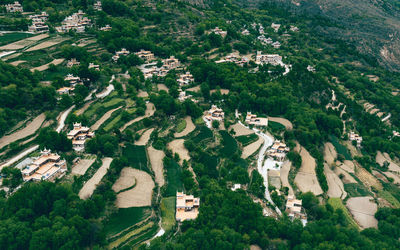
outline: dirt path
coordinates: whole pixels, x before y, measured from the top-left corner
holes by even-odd
[[[107,120],[111,117],[112,113],[121,108],[123,107],[121,106],[119,107],[118,107],[114,109],[110,110],[103,115],[99,120],[97,120],[95,124],[91,126],[91,129],[94,131],[100,128],[101,125]]]
[[[262,138],[259,136],[257,141],[254,142],[250,144],[243,148],[243,149],[242,153],[241,158],[245,159],[254,154],[260,147],[264,142],[263,138]]]
[[[19,60],[9,63],[14,66],[19,66],[17,65],[27,62],[24,60]]]
[[[195,129],[195,126],[190,116],[186,116],[185,119],[186,123],[186,127],[185,128],[182,132],[178,133],[176,133],[175,132],[174,137],[179,138],[177,137],[182,137],[187,135]]]
[[[374,227],[372,228],[377,228],[378,222],[375,218],[374,216],[377,210],[377,204],[370,200],[373,200],[373,198],[368,196],[366,197],[355,197],[349,198],[346,205],[352,214],[359,225],[364,229]]]
[[[183,162],[183,160],[185,160],[189,161],[190,159],[189,153],[187,149],[185,148],[184,143],[184,139],[177,139],[172,141],[168,144],[168,148],[172,150],[173,154],[177,153],[180,157],[180,164],[184,163]]]
[[[90,101],[86,103],[85,102],[84,106],[74,112],[74,114],[78,116],[83,114],[90,106],[93,102],[94,101]]]
[[[11,143],[31,135],[35,133],[41,126],[45,120],[46,118],[45,114],[43,113],[42,113],[27,124],[27,126],[9,135],[3,136],[0,140],[0,148],[2,148],[7,145]]]
[[[335,197],[339,198],[344,199],[347,195],[346,191],[344,190],[344,186],[342,182],[338,176],[331,170],[329,166],[325,163],[324,166],[324,173],[326,177],[328,186],[329,188],[327,192],[327,195],[330,197]]]
[[[145,115],[143,116],[138,117],[130,121],[125,124],[124,125],[120,130],[122,132],[128,127],[133,124],[145,118],[152,116],[154,114],[155,110],[154,104],[150,103],[148,103],[147,102],[146,107]]]
[[[135,187],[126,191],[122,192],[117,195],[116,206],[119,208],[140,207],[147,206],[151,206],[152,195],[155,185],[150,175],[146,172],[131,168],[132,177],[136,179],[136,183]]]
[[[84,175],[90,166],[94,163],[96,159],[94,158],[92,159],[83,159],[79,160],[79,161],[72,169],[72,174],[77,175]]]
[[[108,157],[102,159],[103,164],[102,165],[92,177],[85,184],[82,188],[79,193],[79,197],[82,199],[88,199],[93,193],[96,188],[96,187],[100,182],[103,177],[107,172],[113,159]]]
[[[284,125],[287,130],[292,130],[293,128],[293,127],[292,123],[288,120],[284,118],[278,117],[268,117],[269,121],[271,121],[279,123],[283,125]]]
[[[17,162],[28,155],[33,152],[39,148],[39,145],[35,145],[23,151],[17,155],[3,163],[4,164],[0,165],[0,170],[1,172],[2,168],[10,166]]]
[[[132,187],[136,184],[136,177],[135,179],[136,174],[136,170],[132,168],[128,167],[126,167],[122,169],[119,177],[113,185],[112,188],[114,192],[118,192],[125,189]]]
[[[324,148],[324,159],[330,167],[331,166],[333,165],[335,160],[337,157],[336,149],[334,147],[332,143],[328,142],[329,143],[325,143]]]
[[[65,126],[65,121],[68,115],[75,107],[75,105],[72,106],[68,109],[63,112],[60,113],[58,120],[58,125],[56,129],[56,132],[60,133]]]
[[[150,128],[152,129],[149,129],[142,133],[141,138],[140,136],[139,140],[134,142],[135,145],[139,145],[143,146],[147,144],[150,138],[151,133],[154,131],[154,128]]]
[[[66,59],[60,58],[62,59],[55,59],[52,61],[46,64],[33,68],[30,69],[31,72],[33,72],[37,70],[38,71],[43,71],[48,69],[51,64],[56,65],[58,65],[62,63]]]
[[[162,187],[164,184],[165,183],[164,178],[163,159],[165,155],[165,153],[163,151],[154,149],[151,145],[150,147],[147,148],[147,150],[152,168],[155,174],[155,180],[159,187]]]
[[[285,161],[281,167],[280,174],[281,182],[283,187],[288,187],[289,189],[288,195],[294,195],[294,192],[288,180],[288,177],[291,166],[292,165],[290,161]]]
[[[295,182],[300,191],[305,192],[312,191],[315,195],[319,195],[323,193],[318,181],[315,170],[316,164],[315,160],[304,147],[301,146],[300,153],[300,154],[302,158],[302,164],[295,178]]]
[[[239,136],[253,134],[254,132],[254,131],[241,125],[238,123],[235,124],[229,127],[229,132],[232,128],[235,132],[235,136]]]

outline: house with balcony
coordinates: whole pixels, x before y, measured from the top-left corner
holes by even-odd
[[[194,78],[192,74],[189,72],[187,72],[183,74],[180,74],[178,80],[177,78],[177,83],[178,81],[179,86],[183,86],[192,84],[194,82]]]
[[[21,170],[22,176],[24,181],[49,181],[54,182],[57,178],[61,178],[65,174],[67,170],[67,166],[66,161],[62,159],[57,153],[53,153],[49,150],[44,149],[44,150],[40,152],[40,156],[34,159],[32,163],[26,166]]]
[[[154,54],[150,51],[147,51],[142,49],[138,52],[135,52],[135,56],[136,55],[140,58],[146,62],[150,62],[154,60],[155,58]]]
[[[83,151],[85,147],[84,145],[85,145],[86,140],[94,137],[94,132],[90,131],[90,127],[85,127],[80,123],[74,123],[73,125],[73,129],[67,134],[67,138],[71,140],[72,140],[73,149],[78,152]]]
[[[182,192],[177,192],[176,197],[176,219],[178,222],[182,222],[186,220],[192,220],[196,219],[199,213],[200,202],[200,198],[196,198],[192,195],[187,195]]]

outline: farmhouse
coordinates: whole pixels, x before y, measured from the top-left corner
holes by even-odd
[[[356,141],[357,143],[357,147],[360,147],[361,146],[362,138],[362,137],[357,134],[353,132],[351,132],[347,135],[349,136],[349,140],[352,141]]]
[[[23,8],[21,4],[17,1],[16,0],[13,4],[9,4],[5,5],[6,9],[7,12],[12,13],[19,12],[23,12]]]
[[[80,77],[72,75],[73,74],[67,74],[67,76],[63,79],[66,81],[70,83],[72,85],[70,86],[75,86],[77,84],[82,84],[82,82],[80,78]]]
[[[84,146],[86,139],[95,137],[94,136],[94,132],[91,132],[89,128],[88,127],[84,127],[80,124],[82,123],[74,123],[73,126],[73,130],[72,130],[67,134],[67,138],[71,140],[72,140],[73,148],[76,151],[80,151],[84,150]]]
[[[57,27],[56,28],[57,32],[61,33],[66,32],[70,32],[68,31],[73,30],[79,33],[83,33],[85,30],[86,26],[90,26],[91,20],[84,16],[85,14],[83,11],[79,10],[78,12],[73,14],[73,15],[66,17],[63,21],[61,26]]]
[[[247,112],[246,119],[245,117],[245,122],[250,125],[261,126],[268,126],[268,118],[264,118],[256,117],[258,116],[251,113],[252,112]]]
[[[53,153],[49,150],[45,150],[41,151],[41,155],[33,161],[33,163],[27,166],[21,171],[24,181],[39,181],[44,180],[49,181],[53,181],[57,178],[60,178],[67,170],[66,161],[61,159],[61,157],[57,154]]]
[[[240,66],[242,66],[246,63],[249,62],[249,59],[245,57],[241,57],[237,55],[232,53],[233,54],[228,55],[223,59],[216,61],[215,63],[219,64],[220,63],[231,62],[236,64]]]
[[[130,51],[129,51],[124,48],[123,47],[121,51],[117,51],[115,55],[112,58],[114,62],[117,62],[120,57],[120,56],[124,55],[122,56],[126,56],[130,54]]]
[[[112,27],[111,26],[107,24],[106,26],[100,28],[100,31],[111,31],[112,29]]]
[[[263,35],[258,36],[257,38],[263,45],[272,44],[273,42],[273,40],[269,37],[267,38]]]
[[[99,65],[93,63],[89,63],[88,68],[89,69],[96,69],[94,70],[99,71],[100,70]]]
[[[68,68],[72,68],[71,67],[80,65],[80,64],[79,60],[78,62],[76,58],[71,58],[73,59],[68,60],[67,65]]]
[[[264,28],[260,23],[259,28],[259,32],[260,34],[264,34],[265,33]]]
[[[170,70],[175,69],[180,66],[180,64],[179,60],[174,57],[175,56],[171,56],[170,58],[162,60],[163,64],[163,68],[167,70]]]
[[[94,10],[98,11],[102,11],[102,5],[101,1],[96,1],[93,6]]]
[[[227,31],[224,31],[218,27],[216,27],[210,31],[210,33],[214,33],[218,35],[222,35],[220,36],[225,37],[227,35]]]
[[[219,121],[223,120],[224,116],[224,113],[222,109],[218,108],[216,105],[212,105],[211,109],[207,111],[206,110],[205,119],[206,119],[210,121],[215,120]]]
[[[293,219],[292,220],[296,218],[301,220],[303,224],[303,226],[305,226],[307,222],[307,217],[305,212],[303,208],[302,207],[302,200],[299,200],[295,199],[293,195],[289,195],[288,198],[286,205],[286,211],[288,214],[289,218]]]
[[[393,131],[393,136],[396,137],[400,137],[400,133],[396,131]]]
[[[177,90],[179,91],[179,95],[178,99],[180,102],[184,102],[185,100],[190,99],[192,102],[197,103],[198,103],[198,100],[197,100],[193,98],[192,99],[192,95],[188,95],[187,96],[186,91],[182,91],[182,89]]]
[[[262,52],[261,51],[257,51],[256,60],[256,64],[271,64],[275,66],[281,64],[282,64],[282,56],[281,56],[277,54],[262,54]]]
[[[188,85],[194,82],[194,78],[192,74],[189,72],[184,73],[186,74],[180,74],[178,79],[177,80],[177,81],[180,87],[181,86]]]
[[[271,28],[273,28],[275,32],[279,32],[278,31],[281,25],[279,24],[272,23],[271,26]]]
[[[241,189],[241,184],[234,184],[232,188],[230,189],[233,191],[237,191],[235,190]]]
[[[280,42],[279,41],[275,41],[277,42],[272,43],[272,45],[275,49],[279,49],[281,46]]]
[[[285,159],[286,155],[289,151],[290,150],[289,147],[285,146],[287,145],[278,140],[276,140],[269,150],[267,152],[268,155],[278,161],[282,161]]]
[[[48,18],[48,14],[46,12],[42,12],[41,14],[34,15],[30,15],[29,18],[32,22],[32,24],[28,27],[28,31],[30,32],[37,33],[42,33],[47,32],[49,31],[49,27],[44,23],[46,22]]]
[[[299,28],[295,26],[291,25],[290,26],[290,31],[294,32],[298,32],[299,30]]]
[[[246,36],[250,35],[250,32],[246,29],[241,32],[243,36],[244,35]]]
[[[310,65],[308,65],[307,68],[308,71],[311,72],[315,72],[316,71],[315,67],[314,67]]]
[[[61,87],[63,88],[59,88],[57,91],[58,94],[60,95],[67,94],[71,94],[74,90],[76,88],[72,87]]]
[[[176,220],[180,222],[182,222],[186,220],[192,220],[197,218],[199,211],[200,202],[200,198],[196,198],[192,195],[187,195],[182,192],[177,192],[176,197]]]
[[[136,55],[140,58],[147,62],[149,62],[155,59],[155,58],[154,54],[150,51],[146,51],[142,49],[142,50],[138,51],[140,52],[135,52],[135,56]]]

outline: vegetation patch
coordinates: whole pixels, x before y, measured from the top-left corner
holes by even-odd
[[[176,127],[176,132],[179,133],[183,131],[186,127],[186,120],[183,119],[179,121]]]
[[[139,222],[147,217],[152,213],[150,207],[132,207],[130,208],[121,208],[116,212],[110,215],[108,219],[103,222],[104,226],[105,224],[104,230],[106,233],[106,235],[113,235],[118,233],[122,231]]]
[[[351,227],[358,228],[358,224],[356,223],[348,210],[344,205],[341,199],[339,198],[331,198],[328,200],[328,204],[330,204],[336,211],[336,209],[340,209],[342,210],[347,222],[348,222]]]
[[[379,197],[380,196],[386,200],[397,209],[400,208],[400,203],[390,192],[386,191],[380,191],[379,193]]]
[[[256,134],[252,133],[254,134],[244,135],[236,137],[236,140],[241,143],[243,147],[244,147],[251,144],[252,143],[258,140],[258,138],[257,134]]]
[[[357,183],[347,183],[349,184],[344,184],[344,188],[346,192],[347,192],[350,197],[359,197],[373,195],[367,190],[368,189],[361,184]]]
[[[148,173],[151,173],[150,168],[149,170],[147,161],[148,162],[146,153],[145,146],[141,146],[129,144],[123,149],[123,154],[127,159],[130,165],[131,166],[140,170],[144,171]]]
[[[349,151],[345,146],[341,144],[336,136],[334,136],[330,135],[329,138],[332,143],[334,146],[338,154],[340,154],[344,156],[346,160],[353,160],[351,155]]]
[[[1,36],[0,37],[0,45],[2,45],[10,43],[33,36],[32,34],[28,33],[6,33]]]
[[[163,198],[161,201],[161,208],[162,224],[162,228],[166,231],[170,231],[173,227],[175,224],[175,207],[176,197],[170,197],[166,198]]]
[[[237,152],[238,146],[236,140],[226,131],[220,131],[220,133],[222,137],[222,142],[223,148],[221,149],[221,153],[226,156],[231,156]]]
[[[165,158],[164,163],[165,168],[167,177],[166,178],[167,182],[167,186],[165,191],[165,195],[166,197],[171,196],[175,196],[177,191],[182,191],[183,186],[181,181],[182,179],[182,170],[179,164],[177,163],[173,160],[169,158]]]
[[[205,126],[200,126],[198,130],[199,130],[198,134],[192,138],[193,142],[198,143],[204,140],[212,137],[213,135],[212,131],[207,127]]]
[[[268,121],[268,127],[273,131],[271,132],[278,133],[285,131],[285,126],[280,123],[271,121]]]

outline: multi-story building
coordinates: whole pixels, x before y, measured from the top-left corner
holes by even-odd
[[[76,86],[76,84],[83,84],[82,80],[77,76],[72,75],[74,74],[66,74],[68,75],[64,78],[64,82],[65,81],[69,82],[72,87]]]
[[[249,59],[245,57],[241,57],[237,55],[232,53],[232,54],[227,55],[225,58],[217,61],[215,63],[219,64],[220,63],[231,62],[236,64],[240,66],[243,66],[244,64],[249,62]]]
[[[279,24],[272,23],[271,26],[271,28],[273,28],[275,32],[279,32],[278,31],[281,25]]]
[[[68,60],[67,65],[68,68],[72,68],[71,67],[80,65],[80,64],[79,60],[78,62],[76,58],[70,58],[72,59]]]
[[[130,51],[129,51],[124,48],[123,47],[121,51],[117,51],[116,53],[112,58],[114,62],[117,62],[121,55],[122,56],[128,56],[130,53]]]
[[[227,31],[224,31],[218,27],[216,27],[210,31],[210,33],[214,33],[218,35],[222,35],[220,36],[225,37],[227,35]]]
[[[351,131],[348,135],[350,141],[356,141],[357,143],[357,147],[361,147],[362,140],[363,140],[361,136],[357,134],[352,131],[352,133]]]
[[[295,199],[293,195],[289,195],[288,198],[286,205],[286,211],[288,214],[289,218],[293,219],[292,220],[296,218],[300,219],[304,227],[307,223],[307,216],[303,208],[302,207],[302,200]]]
[[[269,150],[267,152],[268,155],[278,161],[284,161],[285,158],[287,153],[290,151],[290,148],[284,143],[278,140],[276,140]]]
[[[68,94],[72,94],[72,92],[73,92],[75,88],[73,87],[64,87],[57,89],[57,93],[60,95]]]
[[[112,27],[111,26],[107,24],[106,26],[100,28],[99,30],[102,31],[111,31],[112,29]]]
[[[28,31],[34,33],[41,33],[48,32],[49,30],[49,26],[44,22],[46,22],[48,18],[48,14],[45,12],[41,12],[41,14],[31,15],[30,14],[29,18],[32,22],[32,24],[28,27]]]
[[[261,126],[268,126],[268,118],[264,118],[258,117],[250,112],[247,112],[246,119],[245,117],[245,122],[250,125]]]
[[[154,60],[155,58],[154,54],[150,51],[147,51],[142,49],[138,52],[135,52],[135,56],[136,55],[140,58],[147,62],[150,62]]]
[[[101,11],[102,11],[102,5],[101,1],[96,1],[93,6],[94,10]]]
[[[275,66],[278,65],[282,64],[282,58],[280,55],[276,54],[262,54],[262,52],[260,51],[258,51],[256,57],[256,64],[271,64]]]
[[[180,63],[178,59],[177,59],[173,56],[171,56],[171,57],[167,59],[163,59],[162,62],[163,62],[163,66],[162,67],[167,70],[170,70],[178,68],[180,65]]]
[[[73,149],[78,152],[84,150],[84,145],[86,140],[94,137],[94,132],[90,131],[90,128],[82,126],[82,124],[80,123],[74,123],[73,126],[73,130],[72,130],[67,134],[67,138],[71,140],[72,140]]]
[[[23,12],[23,8],[21,4],[17,1],[13,2],[15,3],[5,5],[6,9],[6,11],[10,13]]]
[[[82,33],[86,30],[84,29],[90,25],[91,25],[91,20],[84,16],[85,14],[83,11],[79,10],[78,12],[73,14],[73,15],[66,17],[59,27],[56,27],[56,30],[61,33],[65,32],[69,32],[70,30],[74,30],[78,33]]]
[[[189,72],[184,73],[186,74],[180,74],[178,79],[177,80],[177,81],[180,87],[181,86],[188,85],[194,82],[194,78],[192,74]]]
[[[45,149],[45,150],[41,151],[41,155],[34,160],[33,162],[21,170],[22,176],[24,181],[43,181],[41,180],[49,181],[53,181],[57,178],[62,177],[67,170],[66,161],[61,159],[61,157],[57,154]]]
[[[218,121],[222,121],[224,118],[224,114],[223,110],[219,108],[215,105],[212,105],[211,109],[207,111],[206,112],[204,116],[205,119],[209,121],[217,120]]]
[[[89,69],[96,69],[94,70],[99,71],[100,70],[100,66],[98,65],[93,63],[89,63],[88,68]]]
[[[192,195],[187,195],[182,192],[177,192],[176,197],[176,220],[180,222],[182,222],[186,220],[191,220],[196,219],[199,213],[200,202],[200,198],[196,198]]]

